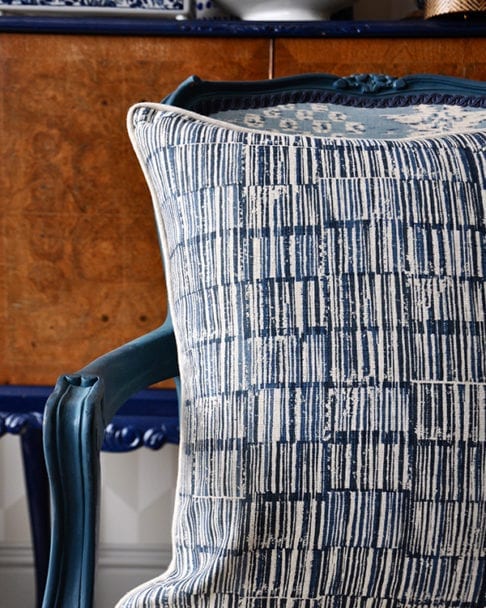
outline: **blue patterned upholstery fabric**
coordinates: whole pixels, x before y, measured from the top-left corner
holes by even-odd
[[[314,136],[341,137],[401,138],[434,135],[448,131],[486,130],[486,109],[456,105],[438,104],[414,104],[412,112],[410,106],[396,107],[368,107],[345,106],[332,103],[312,103],[308,102],[279,104],[269,107],[220,111],[213,114],[213,118],[224,120],[240,126],[284,133]]]
[[[486,604],[486,559],[485,250],[486,132],[472,131],[405,139],[335,138],[277,133],[244,128],[167,106],[146,103],[132,109],[129,119],[132,140],[152,192],[164,251],[170,303],[177,338],[182,387],[180,464],[173,532],[173,560],[166,573],[125,595],[118,607],[227,608],[485,608]]]

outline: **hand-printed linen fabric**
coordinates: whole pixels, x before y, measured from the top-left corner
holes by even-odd
[[[180,470],[173,533],[174,559],[167,573],[127,594],[120,607],[223,608],[485,608],[486,568],[485,249],[486,135],[479,131],[412,140],[334,139],[283,135],[240,128],[173,108],[149,104],[133,110],[130,117],[131,136],[152,191],[163,243],[182,380]]]
[[[333,103],[315,103],[307,102],[279,104],[271,107],[258,107],[245,110],[226,110],[213,113],[213,117],[245,127],[311,136],[344,137],[398,138],[440,134],[451,130],[486,130],[486,109],[479,107],[473,107],[445,104],[416,104],[411,112],[410,106],[378,107],[345,106]]]

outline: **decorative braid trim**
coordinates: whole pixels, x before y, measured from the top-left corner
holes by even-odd
[[[264,95],[255,95],[221,98],[209,98],[199,99],[190,109],[204,115],[209,115],[226,110],[232,110],[247,109],[272,106],[289,103],[330,103],[361,107],[403,107],[420,103],[429,104],[448,104],[479,108],[486,107],[486,96],[466,95],[446,93],[409,93],[405,92],[388,97],[381,98],[349,95],[342,93],[327,91],[307,90],[309,91],[282,92]]]

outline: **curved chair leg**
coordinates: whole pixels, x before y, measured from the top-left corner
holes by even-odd
[[[103,398],[103,382],[95,376],[65,377],[60,378],[53,394],[47,401],[44,428],[44,445],[51,487],[53,523],[50,564],[43,602],[43,608],[90,608],[93,601],[95,558],[98,525],[99,471],[99,456],[103,434],[100,405]]]
[[[50,505],[48,480],[43,451],[42,428],[27,428],[20,434],[25,483],[28,500],[35,568],[36,596],[36,607],[41,608],[47,574],[49,558],[50,538]]]

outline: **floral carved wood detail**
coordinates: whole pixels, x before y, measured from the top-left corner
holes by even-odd
[[[386,91],[396,91],[401,90],[407,87],[406,81],[401,78],[397,78],[384,74],[352,74],[352,75],[338,79],[334,82],[333,87],[340,90],[356,90],[362,93],[376,93]]]

